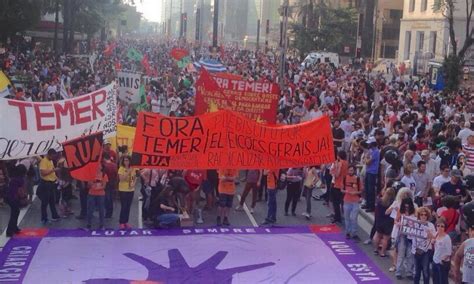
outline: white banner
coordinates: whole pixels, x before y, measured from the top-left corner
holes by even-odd
[[[0,99],[0,120],[2,124],[0,128],[0,160],[17,159],[45,154],[51,148],[61,151],[63,142],[88,134],[102,131],[105,138],[116,136],[116,91],[114,83],[91,93],[67,100],[47,102],[30,102],[4,99]]]
[[[140,103],[139,88],[140,90],[141,78],[142,74],[138,73],[123,71],[117,72],[118,80],[118,98],[127,103]]]

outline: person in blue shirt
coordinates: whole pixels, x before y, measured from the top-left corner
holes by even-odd
[[[370,137],[367,141],[368,146],[369,150],[369,155],[367,156],[365,161],[366,165],[365,190],[366,200],[366,212],[374,212],[375,208],[375,199],[377,192],[376,188],[377,182],[378,173],[380,164],[380,151],[377,147],[377,143],[374,137]]]

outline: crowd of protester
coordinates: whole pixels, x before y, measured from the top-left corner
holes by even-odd
[[[112,149],[110,141],[104,141],[103,159],[94,182],[74,181],[68,173],[67,164],[61,154],[51,149],[44,157],[34,157],[16,161],[0,161],[0,187],[3,200],[11,207],[11,217],[7,232],[9,237],[19,232],[17,221],[20,208],[31,202],[34,195],[33,184],[38,184],[36,194],[41,202],[41,220],[44,225],[72,214],[71,200],[78,197],[82,206],[76,217],[84,220],[91,229],[95,210],[100,211],[98,228],[104,228],[104,219],[113,218],[115,198],[120,200],[119,229],[128,229],[131,204],[138,186],[141,195],[143,219],[148,225],[163,228],[178,226],[190,220],[198,224],[203,224],[202,210],[213,210],[217,205],[216,226],[230,226],[232,211],[237,185],[245,182],[241,199],[235,210],[243,211],[247,200],[252,214],[261,201],[267,201],[267,215],[262,225],[277,224],[277,210],[282,210],[284,214],[296,216],[299,202],[304,197],[303,217],[311,221],[313,199],[319,200],[331,208],[330,221],[344,226],[347,239],[359,240],[357,219],[362,209],[374,216],[374,223],[368,244],[372,243],[376,256],[387,257],[390,251],[393,265],[390,269],[399,278],[413,278],[415,282],[447,283],[452,259],[457,267],[452,271],[455,277],[459,276],[459,258],[469,251],[472,259],[474,226],[463,218],[462,209],[472,199],[468,191],[473,190],[474,158],[474,95],[469,88],[450,93],[431,90],[426,77],[400,76],[393,67],[390,74],[368,72],[363,66],[322,64],[301,67],[299,58],[287,58],[285,76],[278,105],[277,124],[296,124],[326,115],[331,117],[336,159],[332,164],[278,170],[262,169],[243,171],[225,169],[207,170],[170,170],[144,169],[137,171],[130,168],[130,157],[126,146]],[[118,70],[145,71],[140,63],[126,57],[127,50],[132,47],[148,57],[151,68],[146,71],[151,79],[145,87],[146,97],[144,110],[174,116],[188,116],[194,113],[195,83],[200,73],[192,65],[181,69],[169,55],[171,48],[178,46],[189,50],[192,60],[217,56],[230,73],[242,76],[245,80],[278,82],[277,56],[271,52],[241,50],[233,46],[222,47],[216,55],[205,49],[183,43],[148,40],[122,40],[116,42],[110,55],[103,52],[111,43],[98,44],[93,47],[97,58],[91,62],[88,56],[58,56],[40,45],[21,45],[0,55],[1,69],[12,78],[21,78],[23,86],[11,87],[9,98],[32,101],[46,101],[78,96],[98,89],[114,81]],[[427,226],[427,239],[400,234],[401,220],[406,217],[415,218]],[[138,112],[137,106],[119,102],[118,122],[134,126]],[[472,260],[464,262],[463,282],[474,283],[474,270]],[[286,199],[280,208],[275,195],[280,191],[286,191]],[[50,207],[51,219],[46,211]]]

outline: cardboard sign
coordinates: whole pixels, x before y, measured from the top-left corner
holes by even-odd
[[[128,146],[128,150],[131,152],[133,148],[134,139],[136,128],[134,127],[118,124],[117,127],[117,134],[116,139],[111,139],[112,147],[114,149],[118,149],[119,146],[123,146],[124,145]]]
[[[224,110],[193,117],[184,117],[180,118],[163,116],[159,114],[139,112],[132,157],[132,165],[136,167],[153,168],[182,169],[274,169],[326,164],[330,163],[335,160],[331,128],[329,118],[325,116],[319,119],[297,125],[285,126],[265,126],[232,111]]]
[[[427,234],[428,226],[424,224],[420,221],[415,218],[410,217],[402,216],[401,221],[401,234],[405,235],[419,238],[423,239],[427,239]]]
[[[142,74],[140,73],[129,72],[125,71],[117,72],[118,80],[118,95],[119,99],[127,103],[140,103],[140,98],[139,94],[141,79]]]
[[[66,160],[72,177],[81,181],[91,181],[95,180],[98,167],[101,160],[102,147],[103,143],[103,136],[101,132],[86,136],[85,136],[63,143],[63,148]]]
[[[278,85],[270,82],[263,82],[261,81],[251,82],[241,79],[211,74],[202,67],[200,77],[196,84],[197,91],[196,96],[195,114],[198,115],[213,111],[216,109],[225,109],[238,112],[253,120],[264,123],[275,124],[280,90]]]
[[[55,149],[61,151],[63,142],[85,135],[102,131],[105,138],[116,136],[116,90],[113,83],[94,92],[66,100],[47,102],[32,102],[2,99],[0,103],[0,119],[4,127],[0,127],[0,160],[18,159],[46,154],[49,149]]]

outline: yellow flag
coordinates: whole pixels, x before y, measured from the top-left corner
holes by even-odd
[[[8,95],[9,95],[8,85],[12,86],[11,82],[10,81],[7,76],[2,72],[4,71],[0,71],[0,97],[4,97]]]

